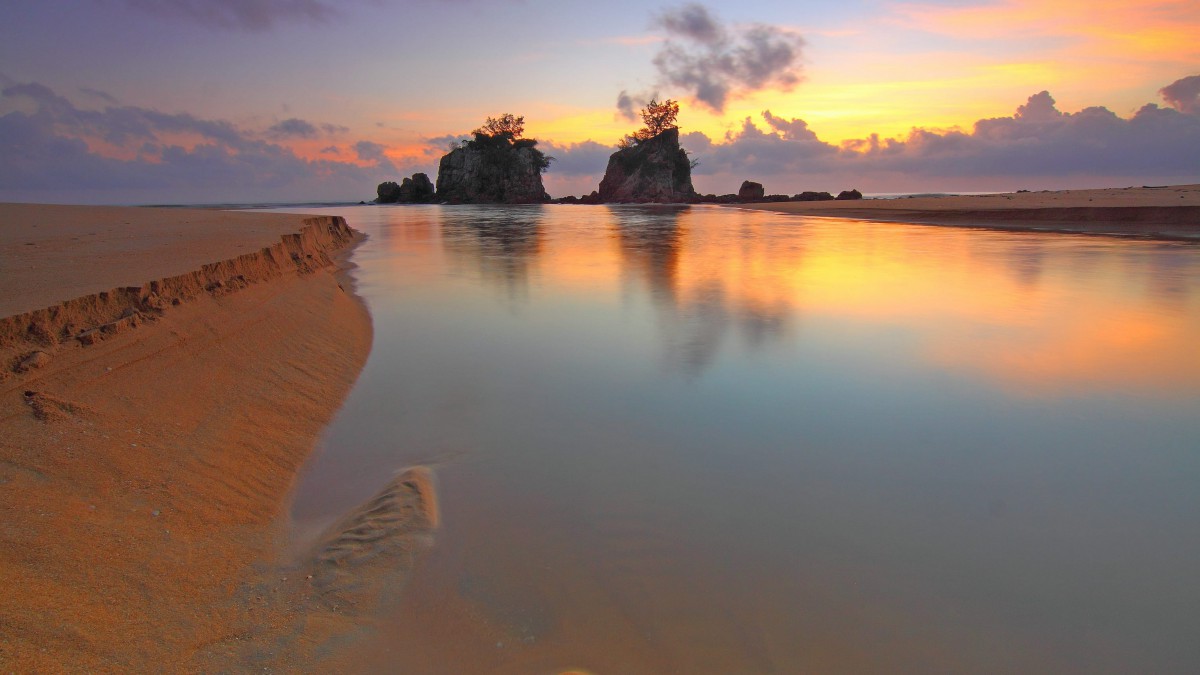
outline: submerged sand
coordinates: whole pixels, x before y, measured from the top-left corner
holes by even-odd
[[[1200,185],[1025,192],[964,196],[933,196],[845,201],[765,203],[738,205],[743,208],[809,216],[835,217],[908,223],[983,227],[999,229],[1071,232],[1169,239],[1200,239]]]
[[[0,609],[0,669],[18,672],[219,670],[247,663],[302,664],[351,625],[343,616],[313,611],[311,572],[291,581],[280,577],[284,511],[294,476],[356,379],[371,346],[371,318],[348,284],[343,255],[358,238],[340,219],[198,210],[0,205],[1,318],[0,342],[0,575],[7,583]]]

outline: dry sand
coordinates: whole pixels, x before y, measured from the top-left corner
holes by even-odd
[[[372,323],[332,255],[348,250],[358,238],[340,219],[191,210],[0,205],[0,297],[4,319],[0,337],[0,575],[6,586],[0,606],[0,672],[205,671],[267,666],[306,669],[362,622],[336,605],[347,597],[322,566],[356,552],[337,539],[307,565],[281,562],[287,496],[296,473],[354,382],[370,349]],[[432,491],[425,476],[405,474],[375,502],[405,512],[407,534],[430,529],[437,519],[422,501]],[[400,537],[401,553],[411,556],[413,541]],[[359,517],[353,527],[375,526]]]
[[[922,197],[844,201],[767,203],[738,205],[743,208],[802,215],[941,225],[972,226],[1000,229],[1073,232],[1171,239],[1200,239],[1200,185],[1176,186],[1029,192],[971,196]]]

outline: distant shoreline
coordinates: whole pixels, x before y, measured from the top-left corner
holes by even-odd
[[[1200,185],[1006,193],[982,195],[896,198],[846,201],[755,203],[727,205],[737,208],[816,217],[845,218],[886,222],[1008,230],[1086,234],[1182,241],[1200,241]]]

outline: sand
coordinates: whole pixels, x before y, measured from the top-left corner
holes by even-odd
[[[307,568],[279,558],[284,546],[287,497],[297,472],[355,381],[371,346],[371,320],[344,273],[344,256],[358,238],[339,219],[194,210],[0,205],[0,317],[0,358],[0,577],[6,581],[0,608],[0,672],[240,670],[249,663],[302,668],[354,625],[354,618],[317,603],[320,561]],[[399,488],[419,501],[421,480],[407,480]]]
[[[1012,230],[1030,230],[1130,236],[1164,239],[1200,239],[1200,185],[1027,192],[971,196],[922,197],[844,201],[768,203],[737,205],[742,208],[801,215],[940,225],[970,226]]]

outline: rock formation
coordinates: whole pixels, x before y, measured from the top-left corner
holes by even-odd
[[[377,187],[377,203],[429,203],[434,201],[435,189],[433,184],[425,173],[416,173],[410,178],[405,177],[400,185],[390,181],[382,183]]]
[[[529,139],[510,140],[506,138],[476,134],[476,139],[457,148],[441,158],[436,189],[437,201],[452,203],[538,203],[550,200],[544,188],[541,175],[550,160],[535,147],[536,141]]]
[[[835,199],[838,200],[860,200],[864,197],[857,189],[855,189],[840,192]]]
[[[398,196],[400,185],[392,181],[386,181],[377,185],[377,194],[376,203],[395,203]]]
[[[763,199],[765,195],[765,190],[763,184],[747,180],[741,184],[738,194],[738,198],[742,201],[753,201]]]
[[[664,203],[693,201],[696,196],[691,180],[691,164],[686,152],[680,147],[678,128],[669,128],[656,136],[624,147],[611,155],[604,177],[599,186],[598,197],[600,202],[651,202]]]

